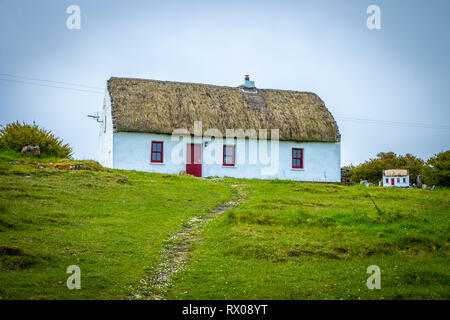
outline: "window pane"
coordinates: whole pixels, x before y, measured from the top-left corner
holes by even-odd
[[[302,150],[300,149],[293,149],[293,158],[301,158],[302,156]]]
[[[154,143],[153,147],[154,149],[154,151],[161,151],[161,144],[159,143]]]

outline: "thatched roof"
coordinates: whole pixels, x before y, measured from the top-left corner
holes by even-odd
[[[391,177],[408,176],[409,174],[409,170],[407,169],[390,169],[388,170],[384,170],[383,175],[386,177]]]
[[[249,92],[241,87],[230,87],[199,84],[124,78],[113,78],[108,81],[108,90],[111,98],[114,128],[115,132],[142,132],[170,134],[177,128],[186,128],[193,134],[194,120],[202,121],[202,131],[212,128],[217,128],[225,135],[227,129],[267,129],[270,136],[270,129],[279,129],[279,136],[280,140],[312,142],[335,142],[341,140],[336,122],[324,103],[316,94],[304,92],[266,89],[259,89],[255,92]]]

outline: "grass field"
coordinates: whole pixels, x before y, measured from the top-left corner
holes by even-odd
[[[359,185],[350,187],[328,184],[301,183],[284,181],[245,181],[249,195],[247,201],[237,208],[229,211],[207,227],[204,233],[204,240],[196,249],[188,270],[176,279],[177,286],[170,292],[169,299],[384,299],[450,299],[450,279],[448,255],[450,194],[448,190],[432,191],[367,188]],[[381,267],[381,290],[370,290],[366,287],[367,269],[371,264]],[[369,191],[378,207],[379,213],[369,197]]]
[[[61,169],[36,169],[36,163],[19,164],[10,164],[17,158],[15,154],[1,153],[0,161],[0,299],[124,299],[129,292],[129,287],[137,283],[159,258],[159,252],[164,241],[190,217],[205,213],[232,196],[229,186],[187,176],[168,176],[127,171],[64,170],[64,162]],[[81,269],[82,290],[68,290],[66,286],[66,268],[70,265],[79,265]],[[79,162],[89,168],[93,166],[88,162]],[[47,159],[44,161],[58,164],[55,159]]]
[[[126,299],[131,288],[160,261],[160,252],[165,242],[191,217],[204,215],[220,204],[236,195],[232,185],[243,185],[247,197],[241,205],[224,213],[204,227],[200,241],[190,248],[190,261],[186,270],[176,275],[174,285],[167,294],[167,299],[450,299],[450,276],[448,259],[450,200],[449,188],[435,191],[407,190],[293,182],[226,179],[199,179],[188,176],[166,175],[104,169],[91,162],[50,159],[33,160],[20,158],[17,154],[2,152],[0,159],[0,299]],[[82,290],[68,290],[66,286],[66,267],[74,264],[80,266],[82,275]],[[366,288],[367,268],[370,264],[381,267],[381,290],[370,290]]]

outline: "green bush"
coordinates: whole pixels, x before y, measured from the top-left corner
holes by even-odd
[[[52,132],[38,127],[36,124],[30,125],[23,123],[15,122],[6,125],[0,129],[0,150],[11,150],[20,152],[23,147],[29,145],[39,145],[41,153],[62,158],[67,158],[71,156],[72,152],[71,148],[68,144],[64,144],[62,140],[54,136]]]
[[[424,182],[429,185],[447,186],[448,188],[450,185],[450,150],[443,152],[438,154],[428,160],[424,169],[423,174]]]
[[[358,182],[362,180],[366,180],[371,182],[376,183],[382,179],[382,171],[389,169],[409,169],[410,181],[415,181],[418,174],[422,174],[424,167],[424,161],[410,154],[407,154],[403,156],[390,152],[386,153],[382,152],[377,154],[376,159],[371,159],[358,166],[350,168],[350,180],[353,182]]]

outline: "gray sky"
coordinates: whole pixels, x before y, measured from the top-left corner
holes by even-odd
[[[102,109],[103,92],[108,77],[117,76],[238,86],[242,83],[244,74],[250,74],[257,87],[317,92],[337,119],[342,136],[342,163],[358,164],[384,150],[403,154],[408,152],[425,159],[436,153],[450,149],[450,62],[450,1],[372,0],[250,1],[196,1],[54,0],[0,0],[0,125],[17,120],[36,123],[52,131],[73,146],[75,157],[97,159],[99,125],[85,115]],[[66,26],[66,7],[76,3],[81,9],[81,30],[69,30]],[[367,8],[371,3],[381,7],[381,30],[368,30],[366,26]],[[80,84],[91,87],[76,87],[61,83],[37,81],[24,77]],[[60,87],[72,87],[80,90],[69,90]],[[383,121],[361,121],[354,118]]]

